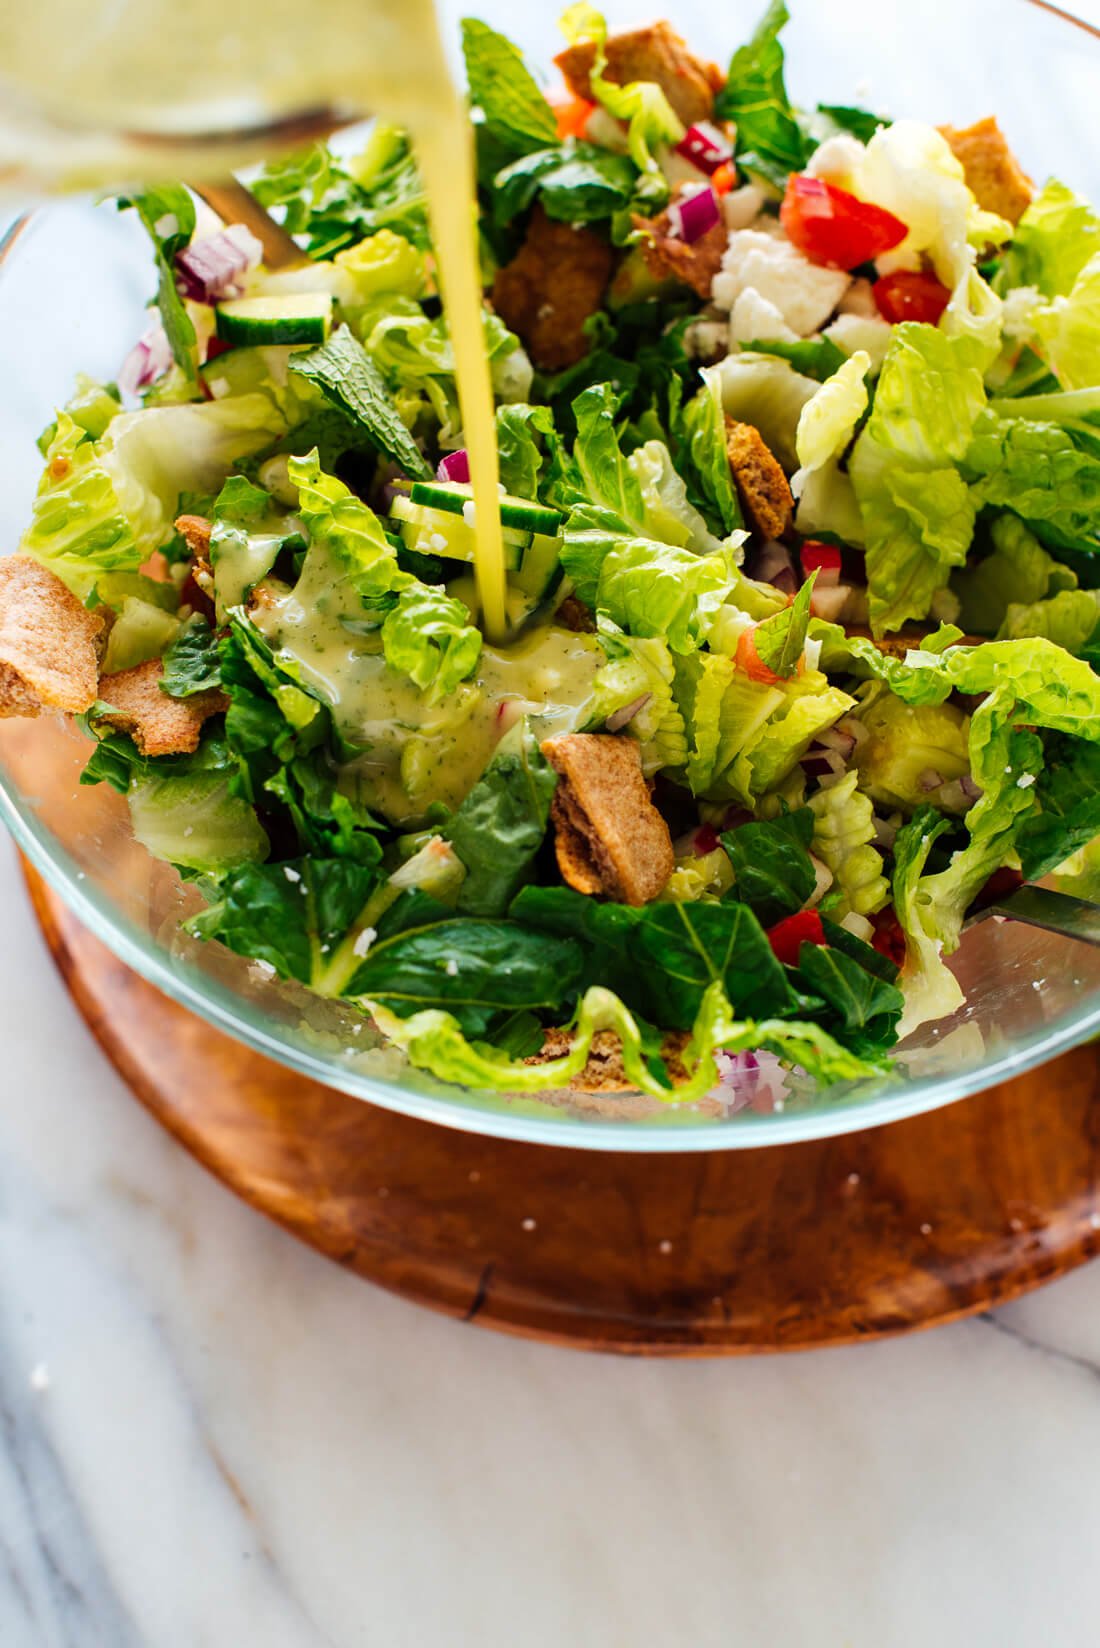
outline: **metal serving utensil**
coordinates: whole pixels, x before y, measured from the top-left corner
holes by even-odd
[[[964,925],[964,932],[993,916],[1002,917],[1095,946],[1100,946],[1100,906],[1067,894],[1034,885],[1026,885],[970,917]]]

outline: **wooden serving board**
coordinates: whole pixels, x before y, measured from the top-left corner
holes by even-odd
[[[97,1039],[140,1100],[193,1155],[241,1197],[327,1256],[412,1301],[480,1325],[581,1348],[641,1354],[708,1355],[786,1350],[857,1341],[943,1322],[995,1305],[1077,1266],[1100,1248],[1100,1055],[1085,1047],[1010,1084],[914,1120],[829,1140],[754,1150],[675,1155],[610,1154],[503,1142],[407,1119],[317,1085],[256,1054],[167,1000],[96,941],[28,866],[26,873],[34,908],[65,982]]]

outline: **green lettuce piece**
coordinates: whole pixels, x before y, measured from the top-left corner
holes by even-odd
[[[601,14],[582,0],[565,11],[559,24],[570,43],[592,40],[597,48],[589,81],[592,97],[616,119],[627,123],[627,145],[630,158],[647,181],[646,204],[657,209],[667,200],[668,188],[657,158],[657,151],[663,146],[673,146],[683,138],[685,129],[660,86],[653,82],[637,81],[619,85],[605,78],[606,56],[604,49],[607,33],[606,24]]]
[[[582,141],[571,140],[527,153],[494,174],[491,187],[492,222],[502,229],[510,225],[538,199],[549,218],[576,224],[600,222],[627,208],[635,196],[638,184],[637,170],[627,157]]]
[[[446,826],[446,832],[467,873],[457,903],[462,912],[480,916],[502,916],[530,872],[532,862],[545,837],[557,776],[542,754],[525,718],[503,737],[485,771]]]
[[[744,347],[754,354],[771,355],[784,359],[799,374],[823,384],[833,377],[851,356],[828,337],[822,336],[815,338],[797,339],[793,341],[760,339],[749,343]]]
[[[798,426],[803,407],[821,388],[817,381],[796,371],[789,362],[774,355],[754,354],[744,351],[728,357],[711,370],[719,387],[722,407],[727,416],[753,425],[789,475],[799,467],[796,442]]]
[[[721,541],[710,531],[704,518],[689,500],[686,485],[674,466],[668,446],[661,440],[651,439],[636,447],[626,461],[640,488],[643,511],[642,530],[662,542],[691,549],[700,554],[710,553],[723,547]],[[738,534],[738,544],[744,534]]]
[[[177,285],[175,262],[177,254],[189,244],[196,225],[195,205],[189,192],[180,184],[167,183],[152,186],[140,193],[117,200],[119,210],[134,209],[152,241],[158,274],[157,307],[176,364],[192,383],[197,375],[195,329]]]
[[[111,674],[132,668],[151,659],[161,657],[180,633],[180,619],[160,606],[133,596],[125,596],[109,635],[102,663],[103,674]]]
[[[36,557],[81,595],[89,593],[99,574],[115,570],[136,571],[144,558],[129,517],[123,512],[111,474],[97,458],[96,445],[66,412],[59,412],[54,438],[47,452],[47,465],[40,482],[31,522],[20,543],[20,552]]]
[[[117,385],[104,384],[84,374],[77,374],[73,393],[63,408],[75,424],[94,440],[103,435],[110,421],[122,411]],[[36,443],[41,454],[45,459],[58,431],[56,418],[40,434]]]
[[[885,876],[882,856],[873,844],[875,831],[872,800],[858,788],[859,772],[850,769],[835,785],[820,789],[809,798],[807,805],[813,820],[812,846],[814,853],[833,874],[833,887],[830,891],[840,895],[830,907],[838,920],[850,912],[867,917],[884,908],[889,895],[889,884]]]
[[[1053,423],[1035,422],[1022,417],[1002,418],[987,409],[978,418],[965,457],[965,472],[973,481],[972,496],[977,504],[1011,510],[1025,520],[1043,541],[1056,548],[1094,552],[1100,547],[1100,454],[1079,445],[1070,433]]]
[[[802,407],[796,432],[796,448],[802,477],[825,466],[829,461],[840,457],[847,446],[868,404],[869,397],[865,379],[871,365],[870,356],[864,351],[856,350]]]
[[[539,483],[546,461],[541,441],[548,444],[556,437],[552,412],[549,407],[526,404],[498,406],[496,419],[500,480],[506,491],[513,496],[534,500],[539,496]]]
[[[687,764],[689,749],[684,715],[674,694],[678,687],[678,665],[689,660],[674,659],[664,639],[630,637],[603,615],[598,620],[598,637],[607,659],[595,677],[592,711],[594,725],[598,725],[613,711],[644,700],[629,724],[629,733],[640,742],[643,767],[647,775],[665,768],[681,768]]]
[[[407,676],[425,693],[429,704],[445,697],[475,671],[481,654],[481,634],[470,621],[469,608],[440,589],[414,580],[399,591],[397,602],[382,623],[382,641],[387,664],[394,670]]]
[[[892,890],[894,909],[906,939],[906,959],[901,978],[905,1007],[897,1032],[902,1039],[924,1023],[947,1016],[963,1004],[965,998],[960,985],[943,961],[944,937],[936,932],[929,899],[921,892],[926,862],[935,843],[951,825],[951,821],[936,812],[934,808],[925,805],[899,830],[895,839]]]
[[[747,1016],[792,1016],[800,1006],[757,918],[746,905],[732,900],[721,903],[653,903],[639,908],[596,900],[561,886],[523,888],[512,905],[512,917],[526,929],[572,939],[585,951],[585,983],[598,982],[615,990],[628,1007],[652,1023],[679,1029],[691,1029],[709,986],[718,981],[734,1010]]]
[[[173,698],[186,698],[199,693],[219,688],[221,684],[220,642],[203,618],[194,618],[181,631],[164,653],[161,689]]]
[[[881,976],[876,966],[867,966],[868,957],[878,964],[878,953],[830,923],[828,945],[802,943],[797,974],[799,986],[826,1004],[825,1023],[835,1036],[857,1052],[872,1056],[892,1046],[897,1038],[897,1027],[905,1005],[903,994],[892,981]],[[841,947],[841,943],[851,944],[854,954]]]
[[[454,1015],[430,1010],[402,1020],[374,1001],[365,1004],[384,1034],[404,1051],[412,1065],[467,1088],[533,1094],[567,1086],[587,1063],[596,1034],[607,1029],[619,1037],[626,1076],[641,1092],[667,1102],[687,1104],[704,1097],[719,1080],[715,1051],[769,1050],[823,1084],[864,1079],[881,1073],[882,1065],[853,1054],[817,1025],[789,1020],[738,1021],[733,1018],[718,982],[707,990],[688,1043],[678,1057],[688,1079],[674,1087],[666,1066],[654,1053],[652,1040],[614,992],[592,985],[581,999],[572,1026],[573,1035],[568,1054],[534,1065],[516,1061],[487,1043],[467,1041]]]
[[[1056,736],[1047,742],[1045,763],[1035,786],[1037,809],[1021,826],[1016,843],[1025,880],[1038,880],[1088,848],[1100,832],[1100,747],[1096,743]],[[1094,892],[1083,892],[1078,896],[1095,897]]]
[[[335,290],[343,309],[353,311],[383,292],[418,299],[423,293],[427,283],[427,262],[425,252],[406,237],[386,228],[380,228],[366,239],[337,253],[332,261],[332,267],[344,278]]]
[[[921,805],[928,795],[923,780],[931,773],[950,783],[970,773],[967,716],[950,703],[908,704],[881,686],[864,689],[858,718],[869,734],[858,745],[853,757],[860,787],[874,802],[909,811]]]
[[[388,390],[383,374],[347,326],[341,325],[325,344],[313,349],[294,352],[288,368],[314,385],[328,401],[349,419],[363,440],[414,478],[431,479],[432,470],[401,417]]]
[[[966,567],[953,576],[951,587],[960,600],[959,623],[966,632],[997,635],[1011,606],[1030,606],[1064,590],[1075,590],[1078,578],[1071,569],[1054,560],[1020,518],[1007,514],[996,517],[990,528],[991,553],[977,563]]]
[[[1048,299],[1067,295],[1085,267],[1100,249],[1100,217],[1086,201],[1056,179],[1050,179],[1025,211],[1017,225],[1005,257],[1000,282],[1003,291],[1016,287],[1035,287]]]
[[[249,186],[263,206],[281,212],[287,232],[304,238],[311,258],[323,259],[385,228],[401,234],[422,249],[430,244],[425,193],[406,133],[380,120],[373,124],[362,152],[343,160],[322,143],[283,157],[269,164]]]
[[[694,396],[676,408],[670,420],[674,454],[679,468],[703,508],[723,533],[730,534],[743,526],[743,519],[733,479],[727,450],[721,379],[717,368],[709,368],[702,371],[703,385]]]
[[[748,906],[765,928],[803,908],[816,887],[816,876],[809,850],[815,827],[814,815],[807,807],[768,820],[751,821],[723,834],[721,840],[734,872],[734,884],[729,896]]]
[[[566,524],[561,561],[565,571],[574,581],[578,598],[632,636],[665,638],[674,653],[695,652],[704,639],[716,614],[737,580],[728,551],[706,556],[607,530],[607,511],[589,511],[579,507]]]
[[[519,154],[554,143],[557,136],[554,114],[526,65],[520,52],[508,39],[477,19],[468,17],[461,20],[462,42],[471,105],[481,111],[487,129],[499,144]]]
[[[782,700],[745,744],[713,790],[754,807],[762,797],[789,777],[815,738],[854,706],[856,700],[839,688],[830,685],[819,671],[807,671],[804,675],[781,683]]]
[[[998,640],[1043,636],[1072,653],[1080,654],[1100,623],[1100,590],[1060,590],[1050,598],[1031,603],[1010,603],[997,634]]]
[[[134,836],[153,856],[190,871],[212,874],[267,858],[269,840],[252,806],[231,790],[227,774],[198,771],[188,774],[134,777],[127,794]]]
[[[734,53],[726,80],[715,101],[715,117],[737,123],[736,156],[743,169],[767,176],[782,185],[787,173],[802,170],[814,146],[806,136],[787,95],[784,77],[784,53],[779,37],[790,16],[783,0],[772,0],[749,41]]]
[[[936,593],[946,584],[951,568],[963,565],[973,536],[977,504],[958,468],[970,449],[975,424],[986,403],[980,369],[970,363],[967,339],[950,338],[934,327],[909,323],[899,326],[881,373],[872,413],[849,459],[849,470],[864,522],[870,617],[875,635],[901,628],[909,619],[924,619]]]

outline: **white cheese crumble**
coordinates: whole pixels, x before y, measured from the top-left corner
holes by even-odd
[[[445,972],[448,976],[453,977],[457,975],[458,971],[458,962],[454,957],[448,959],[445,965]]]
[[[1036,781],[1034,774],[1024,773],[1016,780],[1016,787],[1022,789],[1026,789],[1032,786]]]
[[[786,322],[777,306],[752,287],[747,287],[738,294],[731,310],[729,328],[730,337],[738,343],[747,344],[757,341],[796,341],[797,335]]]
[[[300,873],[288,865],[284,867],[284,875],[288,882],[295,883],[299,883],[302,878]]]
[[[377,930],[373,927],[368,926],[358,934],[353,945],[353,954],[359,958],[365,957],[377,936]]]
[[[825,268],[812,264],[788,241],[752,228],[731,233],[719,273],[715,276],[711,291],[716,306],[731,311],[741,293],[751,288],[778,311],[785,324],[801,337],[815,332],[833,313],[852,280],[849,273]]]

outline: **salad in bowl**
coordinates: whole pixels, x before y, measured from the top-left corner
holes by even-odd
[[[881,1076],[899,1039],[958,1008],[962,989],[947,964],[970,914],[1014,885],[1049,875],[1088,897],[1100,827],[1100,575],[1100,215],[1057,179],[1034,184],[995,119],[943,129],[842,104],[794,108],[785,88],[779,4],[726,68],[707,63],[665,22],[611,35],[587,5],[567,12],[559,78],[545,88],[508,39],[472,18],[462,28],[478,167],[485,342],[496,402],[509,633],[484,633],[475,574],[479,531],[424,193],[406,135],[379,123],[354,153],[319,147],[273,164],[249,185],[301,250],[291,265],[270,267],[249,230],[217,221],[183,186],[158,186],[118,202],[149,230],[158,288],[152,321],[110,384],[82,379],[40,442],[46,467],[19,551],[0,563],[0,711],[77,717],[90,742],[82,780],[126,795],[136,840],[194,884],[203,902],[189,932],[358,1015],[419,1070],[464,1087],[524,1095],[571,1089],[691,1105],[766,1056],[822,1085]]]

